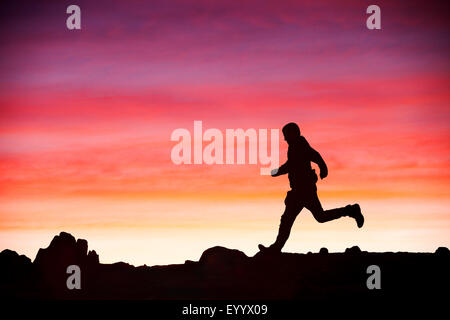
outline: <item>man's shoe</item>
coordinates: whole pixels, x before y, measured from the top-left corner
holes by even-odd
[[[364,224],[364,217],[361,212],[361,210],[359,204],[353,204],[355,205],[351,205],[350,208],[351,212],[350,217],[353,217],[356,221],[358,228],[361,228]]]

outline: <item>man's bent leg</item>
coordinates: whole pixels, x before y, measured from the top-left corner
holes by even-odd
[[[316,220],[320,223],[322,223],[340,218],[344,216],[349,216],[351,212],[351,207],[349,206],[324,211],[319,200],[316,192],[314,192],[310,199],[309,198],[305,206],[309,210],[310,210]]]

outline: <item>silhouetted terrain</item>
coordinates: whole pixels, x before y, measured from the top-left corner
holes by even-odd
[[[450,252],[447,248],[438,248],[435,253],[373,253],[362,251],[357,247],[347,249],[345,253],[329,253],[324,247],[319,253],[300,254],[284,253],[276,255],[264,255],[260,253],[250,258],[242,252],[221,247],[214,247],[206,250],[197,262],[187,260],[184,264],[151,267],[143,266],[135,267],[123,262],[111,264],[101,264],[95,251],[88,251],[87,240],[75,239],[72,235],[62,232],[52,240],[48,248],[39,250],[34,262],[10,250],[5,250],[0,253],[0,290],[2,298],[55,299],[299,299],[308,300],[366,298],[394,299],[403,298],[437,297],[448,289]],[[68,290],[65,282],[69,276],[66,271],[67,266],[75,264],[81,267],[81,290]],[[368,265],[378,265],[381,270],[381,290],[369,290],[365,284],[369,276],[366,272]]]

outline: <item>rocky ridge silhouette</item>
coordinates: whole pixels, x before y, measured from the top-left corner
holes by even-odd
[[[362,251],[356,246],[348,249],[343,253],[329,253],[325,247],[318,253],[299,254],[295,253],[267,254],[259,253],[250,258],[241,251],[217,246],[205,250],[198,261],[187,260],[184,264],[160,266],[135,266],[122,262],[110,264],[99,263],[99,257],[95,251],[88,251],[87,240],[77,239],[68,233],[62,232],[55,236],[47,248],[39,250],[33,263],[29,258],[7,249],[0,252],[0,290],[2,298],[45,299],[156,299],[289,299],[313,300],[334,299],[393,299],[397,296],[414,299],[424,295],[428,297],[439,294],[439,290],[445,291],[449,284],[449,271],[450,253],[448,248],[440,247],[433,253],[418,253],[398,252],[373,253]],[[381,290],[369,290],[366,284],[368,276],[367,269],[371,265],[378,265],[381,271]],[[66,273],[68,265],[79,265],[81,272],[81,289],[67,289],[66,281],[70,274]]]

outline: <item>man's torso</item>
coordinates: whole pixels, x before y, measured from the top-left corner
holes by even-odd
[[[288,176],[291,189],[296,190],[315,189],[315,184],[317,181],[317,176],[315,172],[311,167],[310,151],[310,147],[308,143],[302,135],[299,140],[295,142],[290,144],[288,148],[288,157],[289,169]]]

